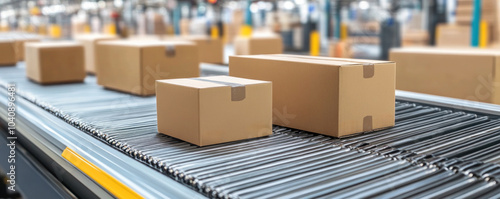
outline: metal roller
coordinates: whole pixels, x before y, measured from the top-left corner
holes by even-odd
[[[336,138],[278,126],[273,127],[273,135],[266,137],[202,147],[198,147],[157,132],[155,97],[140,97],[101,88],[92,77],[88,77],[84,84],[74,84],[41,86],[25,80],[23,68],[5,68],[0,75],[2,83],[16,82],[20,96],[60,118],[73,126],[141,162],[211,198],[387,198],[391,197],[404,198],[476,198],[499,198],[500,162],[500,121],[491,116],[475,113],[401,101],[396,101],[396,125],[391,128]]]

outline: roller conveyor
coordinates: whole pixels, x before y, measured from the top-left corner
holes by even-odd
[[[196,197],[229,198],[347,198],[427,197],[431,198],[456,197],[470,198],[487,197],[500,198],[500,164],[500,125],[498,106],[477,103],[472,106],[462,106],[447,98],[433,97],[419,98],[417,94],[399,92],[396,104],[396,127],[347,137],[339,139],[307,132],[275,126],[273,136],[204,147],[198,147],[156,132],[156,110],[154,97],[139,97],[104,89],[96,85],[94,77],[87,77],[85,84],[73,84],[41,86],[28,81],[25,77],[23,67],[0,68],[0,78],[3,83],[16,82],[21,105],[25,107],[26,115],[32,111],[32,118],[26,117],[24,122],[43,126],[46,119],[53,119],[62,126],[66,125],[85,141],[58,136],[64,143],[73,143],[73,148],[82,148],[81,154],[88,143],[99,147],[87,152],[84,156],[144,197]],[[164,195],[171,189],[180,192]],[[46,136],[59,134],[54,131]],[[95,193],[98,197],[107,193]],[[23,116],[23,110],[18,114]]]

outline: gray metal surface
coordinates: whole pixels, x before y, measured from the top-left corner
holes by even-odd
[[[41,86],[25,80],[23,68],[1,68],[0,77],[2,81],[16,82],[25,99],[55,116],[81,130],[80,134],[89,142],[93,138],[87,137],[86,133],[116,149],[111,151],[108,146],[91,149],[91,153],[86,153],[86,144],[73,144],[85,157],[97,162],[109,160],[102,167],[110,167],[106,170],[121,180],[136,180],[135,170],[113,158],[112,154],[120,151],[172,178],[210,197],[233,198],[301,198],[324,197],[330,198],[343,197],[363,198],[414,197],[459,197],[470,198],[499,196],[500,190],[496,182],[500,177],[500,151],[496,150],[500,145],[500,121],[490,117],[401,101],[396,102],[396,127],[339,139],[276,126],[273,136],[204,147],[198,147],[156,132],[155,97],[140,97],[101,88],[91,76],[82,84],[73,84]],[[80,139],[73,139],[68,143],[78,143]],[[133,166],[139,162],[125,162]],[[151,188],[160,193],[165,190]],[[154,182],[146,182],[150,185],[154,187]],[[69,139],[62,135],[59,139]],[[36,122],[43,123],[43,118]]]
[[[434,106],[444,107],[450,109],[466,111],[492,116],[496,118],[500,117],[500,105],[479,102],[475,101],[471,101],[439,96],[418,93],[406,91],[401,91],[396,91],[396,96],[397,100],[401,100],[411,102],[423,104],[428,104]]]
[[[190,189],[178,183],[166,176],[160,175],[154,170],[141,163],[136,161],[120,152],[115,150],[108,145],[79,130],[36,105],[22,98],[18,94],[17,107],[16,127],[19,131],[19,142],[27,142],[37,145],[29,152],[40,152],[47,154],[45,158],[49,163],[45,165],[49,169],[53,169],[52,173],[75,194],[80,197],[89,198],[114,198],[91,179],[86,176],[68,162],[61,157],[62,150],[68,147],[141,195],[148,198],[206,198]],[[7,99],[5,90],[0,88],[0,116],[5,121]],[[1,69],[4,75],[10,76],[14,74],[7,70],[17,69],[12,68]]]
[[[17,142],[16,147],[15,171],[16,173],[15,181],[16,179],[16,191],[20,193],[23,198],[77,198],[68,190],[36,160]],[[0,157],[7,157],[9,154],[9,146],[7,145],[10,141],[6,139],[7,132],[0,128]],[[10,164],[6,161],[0,161],[0,168],[4,171],[9,171]],[[4,124],[0,124],[1,127]]]
[[[33,156],[53,175],[65,186],[69,188],[77,197],[90,198],[114,198],[109,193],[64,159],[61,155],[66,146],[63,142],[66,140],[58,140],[52,132],[66,132],[66,129],[60,129],[55,125],[51,125],[52,121],[58,121],[55,117],[48,113],[45,114],[55,119],[47,120],[41,125],[33,122],[30,118],[37,118],[40,116],[34,112],[44,112],[34,105],[19,97],[16,101],[16,120],[17,140],[20,144],[24,145],[31,155]],[[2,121],[7,121],[7,102],[6,91],[2,89],[0,92],[0,117]],[[32,114],[29,108],[24,107],[25,103],[35,109]],[[70,124],[66,126],[71,128]]]

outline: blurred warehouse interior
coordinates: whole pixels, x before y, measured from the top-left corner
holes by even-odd
[[[442,28],[441,34],[453,34],[457,29],[471,27],[472,1],[462,1],[461,8],[455,0],[294,0],[263,1],[197,0],[111,0],[107,1],[71,0],[0,0],[0,31],[20,31],[40,34],[55,39],[70,39],[76,35],[86,33],[105,33],[128,37],[135,35],[209,35],[221,37],[227,43],[231,43],[236,35],[240,34],[250,27],[254,32],[272,32],[281,35],[285,51],[318,55],[329,55],[347,57],[379,59],[387,59],[389,47],[406,46],[417,46],[442,44],[447,45],[471,45],[462,39],[455,37],[465,37],[465,35],[455,36],[453,38],[436,35],[438,27]],[[484,27],[492,31],[499,26],[496,21],[486,20]],[[495,42],[494,36],[489,39]],[[482,17],[487,19],[495,17]]]

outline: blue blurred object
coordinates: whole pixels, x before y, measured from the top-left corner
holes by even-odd
[[[478,47],[479,45],[479,35],[481,16],[481,0],[474,0],[474,6],[472,19],[471,38],[471,46],[474,47]]]

